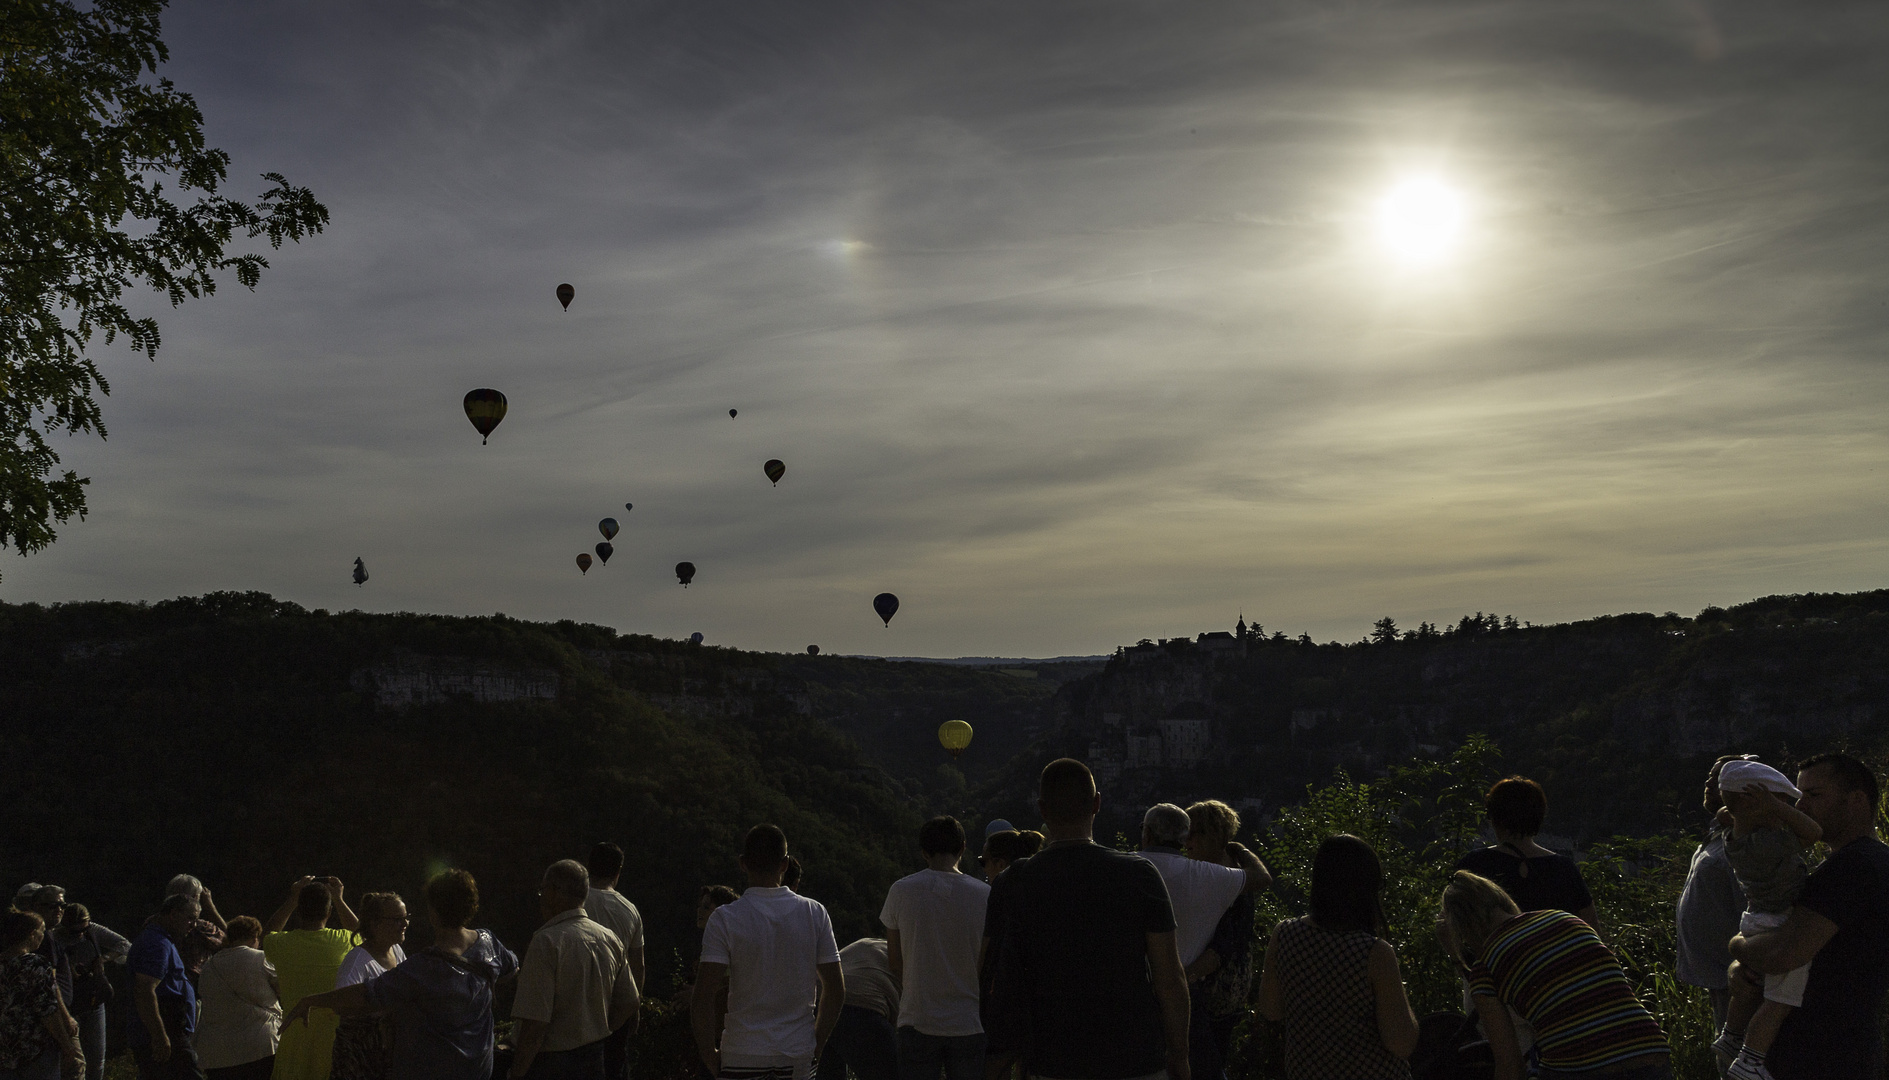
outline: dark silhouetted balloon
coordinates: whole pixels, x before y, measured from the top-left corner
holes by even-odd
[[[633,509],[633,504],[626,502],[625,507],[627,513]]]
[[[819,655],[820,647],[816,644],[811,644],[807,646],[807,650],[808,655],[815,656]]]
[[[735,418],[737,415],[737,410],[733,408],[729,409],[729,414],[731,418]]]
[[[773,484],[777,485],[784,474],[786,465],[778,459],[770,459],[764,465],[764,472]]]
[[[586,553],[581,553],[577,555],[575,560],[580,569],[580,572],[586,574],[593,562],[591,554]]]
[[[599,523],[598,528],[606,541],[613,540],[619,529],[618,522],[613,518],[604,518]]]
[[[683,586],[689,585],[696,573],[696,569],[693,563],[684,561],[677,564],[675,568],[676,575]]]
[[[600,542],[595,547],[598,558],[603,564],[607,565],[608,560],[614,552],[613,544],[607,542]]]
[[[475,428],[482,436],[482,444],[506,415],[508,404],[505,395],[495,389],[481,388],[469,392],[464,399],[464,411]]]
[[[691,643],[699,645],[704,641],[704,635],[700,632],[693,632],[690,638]]]
[[[351,580],[358,586],[362,585],[370,577],[360,556],[356,558]]]
[[[567,310],[575,295],[574,287],[567,283],[559,285],[556,290],[556,295],[563,308]]]
[[[900,601],[895,595],[888,592],[877,595],[872,602],[875,611],[889,628],[889,620],[894,616],[899,608]]]

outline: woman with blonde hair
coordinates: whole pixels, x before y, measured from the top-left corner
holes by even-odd
[[[1186,969],[1191,999],[1190,1061],[1194,1080],[1221,1080],[1234,1029],[1246,1014],[1253,979],[1252,946],[1255,924],[1255,894],[1243,893],[1223,912],[1208,946]],[[1238,865],[1228,849],[1240,830],[1240,814],[1221,800],[1203,800],[1186,807],[1191,827],[1185,849],[1188,858],[1229,866]]]
[[[1446,952],[1464,968],[1478,1015],[1495,1060],[1494,1080],[1517,1080],[1524,1075],[1521,1048],[1509,1010],[1533,1027],[1542,1080],[1605,1076],[1606,1080],[1670,1080],[1670,1049],[1656,1020],[1638,1001],[1618,961],[1585,920],[1563,910],[1522,911],[1495,881],[1458,869],[1442,892],[1438,929]]]
[[[395,968],[407,958],[402,946],[409,923],[408,911],[400,895],[390,892],[373,892],[362,895],[359,912],[359,944],[346,955],[336,976],[334,990],[372,980]],[[368,1011],[342,1016],[337,1027],[332,1054],[331,1080],[385,1080],[388,1074],[388,1043],[384,1013]]]

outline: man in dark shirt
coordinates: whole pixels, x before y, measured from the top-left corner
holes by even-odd
[[[1041,775],[1038,804],[1049,842],[1037,856],[1011,866],[993,885],[987,906],[985,938],[993,966],[989,1076],[1005,1076],[1020,1053],[1028,1076],[1067,1080],[1190,1079],[1188,1056],[1189,996],[1175,938],[1176,923],[1165,883],[1153,865],[1140,857],[1098,846],[1091,837],[1101,800],[1088,768],[1066,757],[1050,763]]]
[[[1877,838],[1874,826],[1879,784],[1867,767],[1847,755],[1832,753],[1813,758],[1802,765],[1796,782],[1803,794],[1796,806],[1820,825],[1831,854],[1810,877],[1784,925],[1775,931],[1733,938],[1730,952],[1747,971],[1760,975],[1812,964],[1801,1005],[1787,1017],[1764,1062],[1777,1080],[1872,1080],[1882,1075],[1882,1047],[1876,1019],[1889,989],[1889,849]]]

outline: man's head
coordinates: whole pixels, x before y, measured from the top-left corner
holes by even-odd
[[[157,914],[157,921],[169,936],[180,941],[186,937],[199,918],[200,912],[199,903],[193,898],[179,893],[165,898]]]
[[[1091,824],[1099,809],[1099,797],[1093,776],[1085,764],[1072,758],[1060,758],[1048,764],[1040,775],[1038,806],[1046,824],[1056,829],[1085,827]]]
[[[43,885],[32,896],[30,908],[39,914],[47,927],[58,926],[63,919],[66,907],[65,893],[62,887],[51,885]]]
[[[919,842],[922,854],[929,860],[943,856],[961,856],[966,846],[966,837],[962,826],[956,818],[949,816],[937,816],[925,822],[919,830]]]
[[[301,929],[320,929],[325,927],[332,912],[333,895],[324,881],[313,881],[305,884],[298,895],[296,911]]]
[[[788,845],[786,836],[779,827],[769,824],[760,824],[750,829],[745,838],[739,862],[744,871],[749,875],[751,884],[758,884],[757,878],[778,885],[788,858]]]
[[[582,906],[588,897],[590,882],[588,872],[583,864],[571,859],[557,861],[547,868],[542,880],[540,892],[540,912],[546,917]]]
[[[593,886],[600,889],[614,886],[621,874],[625,863],[624,851],[614,842],[604,841],[593,845],[587,861],[588,874]]]
[[[1877,780],[1869,768],[1855,758],[1839,752],[1822,754],[1804,761],[1799,768],[1797,786],[1803,793],[1796,806],[1822,827],[1825,842],[1834,849],[1873,831],[1880,796]]]
[[[1143,817],[1141,842],[1144,848],[1153,847],[1181,848],[1185,846],[1191,827],[1191,822],[1185,810],[1177,805],[1169,803],[1159,803],[1149,808]]]
[[[200,902],[203,890],[203,883],[193,875],[180,873],[172,878],[166,886],[165,895],[184,895]]]

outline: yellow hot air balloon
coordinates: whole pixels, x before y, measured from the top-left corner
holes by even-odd
[[[970,745],[973,735],[972,725],[960,720],[946,721],[938,730],[939,743],[956,758]]]

